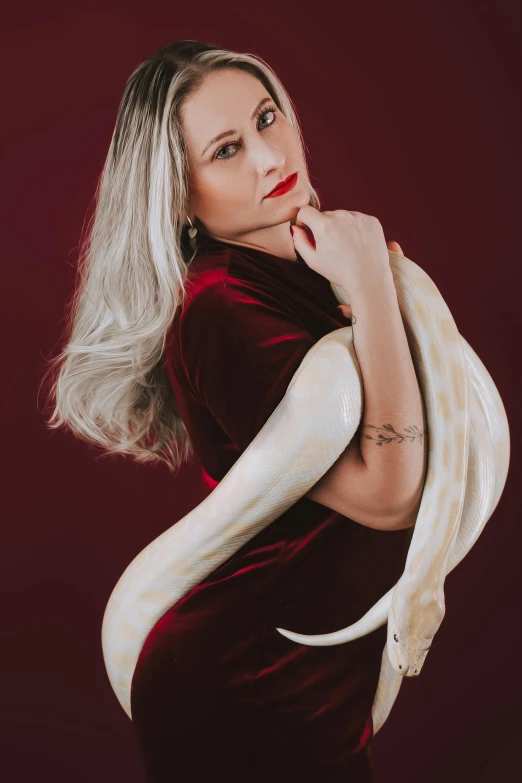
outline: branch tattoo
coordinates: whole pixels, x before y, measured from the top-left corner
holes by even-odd
[[[364,425],[365,428],[371,428],[375,430],[385,430],[388,434],[379,433],[377,437],[372,437],[372,435],[366,434],[363,436],[367,439],[371,439],[376,441],[376,445],[381,446],[385,443],[390,443],[394,441],[401,443],[405,440],[412,442],[419,438],[422,444],[422,435],[426,432],[426,429],[421,432],[416,425],[412,425],[405,428],[403,433],[397,432],[391,424],[384,424],[381,428],[374,425]]]

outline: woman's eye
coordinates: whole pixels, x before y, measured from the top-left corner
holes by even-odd
[[[235,147],[239,145],[238,141],[226,144],[217,151],[215,156],[217,160],[221,160],[225,161],[230,159],[235,156],[235,152],[233,156],[224,157],[219,157],[220,152],[229,148],[230,147]],[[268,114],[273,114],[274,116],[272,120],[267,124],[263,125],[261,129],[263,129],[272,125],[276,122],[275,111],[274,109],[266,109],[260,116],[258,122],[259,122]]]
[[[223,147],[222,147],[216,152],[216,156],[215,156],[217,160],[226,160],[229,158],[225,158],[219,157],[220,152],[223,150],[225,150],[229,147],[234,146],[234,144],[228,144]]]
[[[271,109],[267,109],[261,116],[260,114],[260,120],[266,116],[266,114],[272,114],[274,115],[274,119],[270,122],[267,124],[272,125],[275,120],[275,111]]]

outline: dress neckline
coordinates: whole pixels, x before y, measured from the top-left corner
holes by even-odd
[[[211,237],[207,237],[201,246],[202,253],[213,247],[226,247],[236,252],[253,258],[259,260],[264,260],[276,265],[282,270],[291,274],[296,274],[302,277],[304,269],[306,274],[311,274],[312,276],[323,277],[311,269],[297,252],[297,259],[293,261],[286,259],[262,249],[238,245]]]

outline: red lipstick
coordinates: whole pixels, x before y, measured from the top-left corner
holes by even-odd
[[[291,190],[295,185],[297,181],[298,174],[296,171],[284,180],[277,184],[275,187],[265,198],[275,197],[283,194]]]

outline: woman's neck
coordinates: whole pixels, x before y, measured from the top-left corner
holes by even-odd
[[[218,241],[222,241],[227,243],[263,251],[279,257],[294,263],[298,263],[298,261],[289,229],[290,221],[267,228],[256,230],[232,237],[213,234],[209,235]]]

